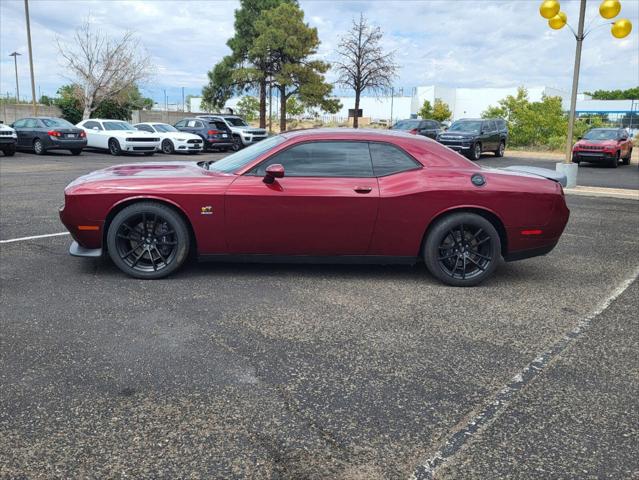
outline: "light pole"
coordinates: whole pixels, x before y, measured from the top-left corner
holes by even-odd
[[[30,68],[31,84],[32,96],[33,112],[34,116],[37,116],[38,110],[35,93],[35,85],[33,63],[33,58],[31,36],[30,25],[28,0],[24,0],[25,8],[26,25],[27,31],[29,56]]]
[[[19,86],[17,68],[17,56],[21,56],[21,54],[15,51],[8,56],[10,56],[14,57],[15,76],[16,80],[16,103],[19,103]]]
[[[593,29],[603,25],[612,24],[611,33],[615,38],[623,38],[630,34],[633,27],[629,19],[620,19],[614,22],[606,22],[584,32],[586,0],[580,0],[580,9],[577,32],[567,23],[567,15],[560,10],[560,3],[556,0],[544,0],[540,5],[539,10],[542,17],[548,20],[549,27],[557,31],[567,25],[575,37],[576,41],[576,47],[572,86],[565,155],[564,163],[557,164],[557,170],[566,174],[569,188],[576,186],[578,165],[572,163],[572,148],[576,110],[576,102],[580,69],[582,45],[584,39]],[[617,16],[621,10],[620,0],[603,0],[599,7],[599,13],[604,19],[609,20]]]

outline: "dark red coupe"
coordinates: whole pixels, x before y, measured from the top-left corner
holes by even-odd
[[[162,278],[178,269],[193,251],[200,259],[234,261],[413,263],[423,260],[431,273],[443,282],[459,286],[475,285],[492,274],[502,259],[510,261],[546,254],[556,246],[569,217],[559,176],[552,170],[518,167],[507,169],[485,169],[430,139],[403,133],[344,129],[330,130],[319,129],[289,132],[269,138],[216,162],[175,162],[120,165],[93,172],[72,182],[65,190],[65,204],[60,210],[60,218],[74,238],[69,252],[76,256],[98,257],[106,250],[117,266],[131,276],[148,279]]]

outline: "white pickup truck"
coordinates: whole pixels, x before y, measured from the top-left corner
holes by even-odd
[[[251,127],[245,120],[238,116],[235,115],[220,114],[216,115],[203,115],[196,117],[208,120],[216,120],[220,119],[224,121],[230,129],[234,138],[237,142],[238,146],[243,147],[247,146],[267,138],[268,135],[266,129]]]

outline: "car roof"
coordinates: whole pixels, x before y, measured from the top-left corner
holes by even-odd
[[[103,122],[105,121],[122,122],[129,123],[127,120],[113,119],[92,118],[91,118],[88,119],[80,121],[82,122],[91,121],[99,121]]]
[[[409,139],[413,140],[416,139],[429,141],[424,137],[417,137],[402,131],[394,130],[364,129],[342,128],[312,128],[308,129],[291,130],[281,133],[283,137],[290,139],[302,137],[330,139],[375,140],[385,140],[393,138]]]

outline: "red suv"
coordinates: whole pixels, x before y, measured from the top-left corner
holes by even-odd
[[[578,164],[583,161],[588,162],[603,162],[615,169],[618,165],[620,160],[627,166],[630,162],[633,145],[627,131],[621,128],[596,128],[590,130],[582,137],[578,141],[573,148],[573,152],[572,161]]]

